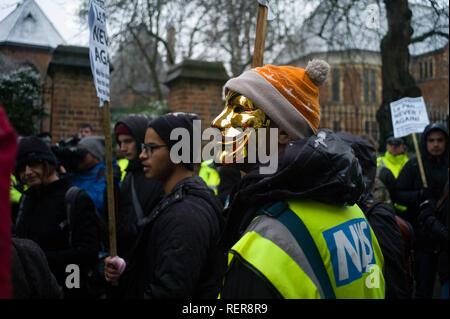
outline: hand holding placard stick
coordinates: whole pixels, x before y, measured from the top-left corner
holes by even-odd
[[[412,134],[413,141],[418,161],[423,187],[428,188],[427,182],[419,147],[416,136],[416,133],[422,133],[424,129],[429,123],[429,121],[423,97],[414,98],[406,97],[391,103],[390,104],[391,114],[394,133],[394,137],[399,138]]]
[[[90,63],[96,89],[100,107],[103,107],[103,127],[105,140],[106,173],[107,195],[109,234],[110,250],[110,256],[117,256],[115,222],[115,207],[113,183],[112,152],[112,145],[110,127],[109,92],[109,71],[108,38],[106,28],[106,16],[105,12],[104,1],[100,0],[91,0],[88,17],[88,21],[90,32],[90,39],[89,43],[90,49]]]

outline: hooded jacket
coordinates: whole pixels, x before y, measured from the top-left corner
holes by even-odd
[[[223,223],[221,203],[200,177],[194,176],[180,181],[173,189],[143,221],[137,245],[133,251],[132,259],[121,278],[119,286],[124,287],[123,293],[125,298],[139,298],[160,299],[175,298],[179,299],[216,298],[222,273],[222,269],[215,264],[217,260],[217,243]]]
[[[360,165],[350,146],[345,143],[335,134],[327,129],[322,129],[311,137],[289,143],[285,149],[279,156],[279,169],[272,175],[260,175],[257,169],[250,172],[233,188],[230,200],[231,206],[225,210],[227,222],[223,237],[221,239],[221,247],[225,257],[228,251],[239,239],[255,215],[255,211],[265,203],[293,199],[308,199],[335,205],[355,205],[364,191],[364,183]],[[221,293],[222,298],[247,298],[251,296],[258,298],[276,298],[277,296],[252,272],[239,263],[235,263],[227,275],[226,284]],[[321,145],[327,147],[317,147]]]
[[[126,173],[120,188],[119,199],[117,229],[117,236],[118,254],[127,258],[129,250],[133,245],[138,233],[138,218],[133,204],[132,187],[132,181],[140,205],[144,215],[149,214],[158,203],[163,196],[163,191],[162,184],[158,181],[146,178],[143,169],[139,155],[141,151],[141,145],[144,141],[145,134],[148,126],[149,121],[146,117],[138,115],[130,115],[117,122],[116,126],[121,123],[127,126],[131,132],[133,137],[136,141],[137,153],[137,157],[129,162]]]
[[[420,211],[419,207],[420,203],[427,199],[437,201],[442,197],[446,183],[448,180],[448,133],[445,127],[439,123],[432,123],[427,126],[424,131],[420,143],[420,150],[425,173],[428,185],[428,190],[424,191],[417,158],[413,158],[405,164],[397,179],[395,195],[398,203],[407,206],[407,211],[405,216],[415,229],[416,239],[416,247],[430,251],[434,250],[436,242],[428,236],[418,227],[417,218]],[[426,137],[433,131],[440,131],[444,133],[446,138],[446,149],[441,156],[433,156],[427,151],[426,142]]]

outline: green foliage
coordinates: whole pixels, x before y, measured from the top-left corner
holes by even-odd
[[[34,124],[43,118],[45,114],[41,99],[41,87],[39,76],[36,72],[30,69],[20,69],[8,75],[0,75],[0,98],[6,111],[9,120],[18,134],[25,136],[37,134],[37,129]]]

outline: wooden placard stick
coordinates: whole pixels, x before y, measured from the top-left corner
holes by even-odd
[[[109,234],[110,254],[111,257],[117,256],[116,231],[115,224],[116,226],[115,217],[115,204],[114,197],[113,176],[112,153],[112,144],[110,128],[110,115],[109,102],[105,100],[103,107],[104,112],[103,115],[104,120],[103,124],[105,139],[105,147],[106,169],[106,179],[107,195],[108,217]],[[113,283],[114,286],[117,286],[117,283]]]
[[[265,42],[267,23],[268,7],[260,4],[258,4],[258,10],[257,19],[256,32],[254,50],[252,66],[253,68],[256,67],[263,66],[263,62]]]
[[[419,170],[420,172],[423,185],[426,188],[428,188],[428,186],[424,169],[420,152],[419,146],[417,140],[416,134],[414,133],[412,133],[413,142],[415,147],[417,157],[419,166]]]

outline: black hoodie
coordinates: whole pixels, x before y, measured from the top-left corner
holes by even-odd
[[[116,126],[121,123],[128,127],[136,141],[137,151],[137,155],[136,159],[130,161],[126,170],[127,173],[120,187],[117,229],[117,243],[118,255],[127,258],[129,250],[133,245],[138,233],[138,228],[137,224],[138,220],[133,204],[132,187],[131,183],[134,179],[134,187],[136,194],[144,215],[149,214],[158,203],[163,196],[163,190],[162,185],[159,181],[148,179],[145,176],[139,156],[141,149],[141,145],[144,141],[145,135],[149,121],[145,116],[137,115],[129,115],[116,123]]]
[[[365,190],[361,168],[351,147],[342,141],[338,136],[328,129],[321,129],[311,137],[289,143],[284,151],[279,154],[279,168],[273,175],[260,175],[257,168],[250,172],[233,188],[230,200],[231,206],[226,209],[227,223],[221,242],[221,248],[225,255],[230,248],[237,242],[255,215],[255,211],[265,203],[291,199],[309,199],[333,205],[355,205]],[[280,297],[272,290],[267,288],[258,277],[239,263],[235,263],[237,268],[231,269],[227,276],[227,283],[221,293],[223,298],[247,298],[251,296],[258,298],[275,298]]]
[[[416,235],[416,246],[421,249],[434,250],[435,242],[423,233],[417,223],[417,217],[420,211],[419,206],[421,202],[427,199],[437,201],[442,197],[446,183],[448,180],[448,133],[446,127],[439,123],[433,123],[428,125],[425,129],[420,142],[420,150],[428,187],[428,191],[424,191],[417,158],[410,159],[405,165],[399,175],[396,184],[396,199],[399,204],[407,206],[408,209],[405,216],[415,229]],[[440,156],[433,156],[427,151],[426,142],[426,137],[433,131],[440,131],[444,133],[446,137],[446,151]]]

